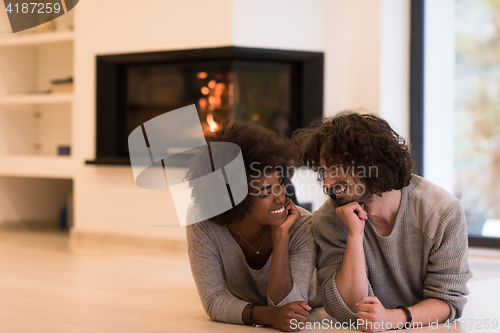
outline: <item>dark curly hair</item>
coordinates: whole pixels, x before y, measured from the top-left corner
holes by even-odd
[[[294,132],[293,137],[300,146],[301,157],[305,165],[317,172],[319,180],[324,180],[324,173],[320,172],[320,162],[321,157],[330,164],[341,164],[345,167],[351,167],[351,171],[358,170],[370,170],[375,169],[377,173],[376,177],[368,176],[363,179],[369,192],[378,195],[391,190],[399,190],[408,185],[412,176],[413,164],[409,148],[404,138],[397,134],[384,119],[372,114],[362,114],[358,112],[367,110],[360,109],[355,111],[351,110],[344,111],[331,118],[326,118],[321,124],[317,122],[305,129],[299,129]]]
[[[293,140],[279,136],[273,131],[249,122],[236,121],[232,124],[225,123],[222,128],[214,133],[205,134],[207,143],[214,142],[228,142],[236,144],[240,147],[246,171],[246,183],[250,192],[250,182],[268,172],[270,167],[281,172],[284,181],[292,177],[294,162],[299,155],[297,147]],[[231,209],[210,219],[215,223],[226,226],[234,222],[242,221],[253,205],[254,196],[248,195],[243,201]],[[211,172],[211,166],[205,162],[208,157],[205,150],[199,152],[191,159],[189,170],[185,178],[188,182]],[[209,196],[213,197],[212,189],[207,188],[193,187],[192,194],[194,203],[200,207],[204,207],[204,199]]]

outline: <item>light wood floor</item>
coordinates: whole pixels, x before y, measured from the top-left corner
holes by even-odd
[[[80,333],[103,332],[110,333],[201,332],[277,332],[270,328],[258,328],[212,322],[203,311],[190,271],[187,253],[139,252],[133,249],[103,248],[75,248],[71,246],[67,235],[54,233],[0,231],[0,333],[19,333],[45,332],[56,333]],[[464,319],[496,319],[500,323],[500,251],[471,249],[470,264],[475,274],[469,285],[471,293],[464,315]],[[466,329],[448,329],[441,326],[438,331],[483,332],[487,330],[470,329],[474,325],[470,320]],[[310,315],[311,320],[321,320],[328,317],[321,308]],[[425,327],[424,331],[437,331]]]

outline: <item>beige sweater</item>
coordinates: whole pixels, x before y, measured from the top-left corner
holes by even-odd
[[[409,186],[402,189],[402,199],[393,230],[389,236],[383,237],[378,234],[368,219],[365,225],[363,243],[368,281],[369,296],[376,296],[386,308],[393,309],[399,306],[411,306],[427,298],[438,298],[449,304],[451,311],[449,319],[453,320],[460,317],[467,300],[464,296],[468,294],[467,282],[472,276],[468,263],[467,252],[468,242],[465,215],[460,203],[457,199],[443,189],[420,177],[413,175]],[[343,258],[348,231],[335,213],[336,203],[330,198],[313,216],[312,221],[314,238],[319,248],[318,261],[318,279],[325,309],[330,315],[341,321],[356,320],[356,315],[345,304],[337,289],[335,278]]]

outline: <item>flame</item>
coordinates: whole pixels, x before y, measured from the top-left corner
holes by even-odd
[[[211,90],[207,87],[202,87],[201,89],[201,93],[204,95],[208,95],[210,91]]]
[[[206,118],[207,123],[209,126],[211,131],[214,132],[217,128],[217,124],[214,120],[213,118],[213,114],[208,114]]]
[[[199,105],[202,110],[206,110],[205,109],[207,106],[207,101],[206,99],[202,97],[202,98],[199,99]]]
[[[197,76],[199,79],[203,79],[207,78],[208,75],[207,72],[199,72],[198,71]]]

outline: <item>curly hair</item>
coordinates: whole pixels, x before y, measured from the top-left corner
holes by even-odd
[[[361,109],[357,110],[346,110],[331,118],[327,118],[321,123],[315,123],[305,129],[299,129],[294,132],[293,137],[299,145],[301,157],[305,165],[317,172],[319,181],[324,180],[324,173],[320,172],[320,162],[321,157],[330,164],[335,164],[350,167],[352,171],[356,170],[370,170],[375,169],[377,173],[376,177],[368,176],[363,179],[369,192],[378,195],[391,190],[399,190],[408,185],[412,176],[413,162],[409,148],[404,138],[397,134],[384,119],[372,114],[362,114],[358,112],[367,110]]]
[[[232,124],[226,122],[220,130],[206,135],[206,140],[210,146],[210,142],[230,142],[238,145],[241,150],[246,172],[246,183],[250,192],[250,182],[261,176],[270,170],[280,171],[282,177],[285,181],[293,176],[293,169],[294,161],[299,157],[297,146],[293,140],[279,136],[273,131],[249,122],[236,121]],[[233,208],[209,220],[215,223],[226,226],[234,222],[241,221],[245,218],[246,213],[250,212],[253,205],[254,196],[248,194],[245,199]],[[199,152],[190,160],[190,167],[185,180],[190,181],[212,172],[211,166],[206,163],[208,157],[205,152]],[[192,194],[194,203],[200,207],[204,207],[204,199],[215,194],[207,188],[193,187]]]

